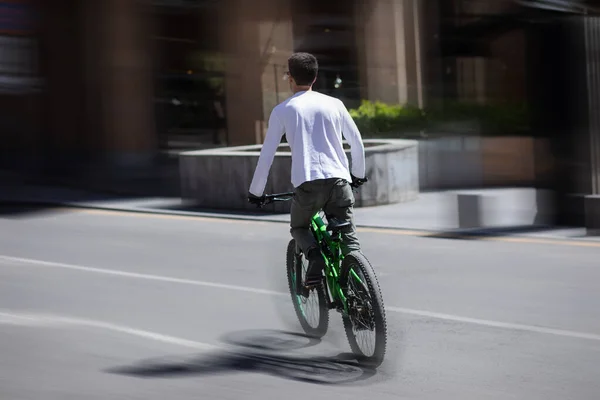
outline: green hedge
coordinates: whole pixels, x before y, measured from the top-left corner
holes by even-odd
[[[424,128],[425,116],[423,111],[416,107],[396,105],[389,105],[379,102],[362,101],[361,105],[356,109],[350,109],[349,112],[361,132],[367,134],[394,133],[403,133],[420,131]]]
[[[525,135],[529,133],[528,112],[525,104],[502,103],[481,105],[475,103],[447,102],[441,107],[430,107],[423,110],[413,106],[392,105],[383,103],[378,101],[374,102],[363,100],[358,108],[349,110],[351,116],[364,136],[401,136],[412,135],[424,132],[437,134],[452,133],[460,133],[456,127],[452,128],[452,124],[470,123],[476,125],[477,134],[488,135]]]

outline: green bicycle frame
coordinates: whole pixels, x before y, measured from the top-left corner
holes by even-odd
[[[327,227],[324,222],[319,213],[316,213],[311,220],[311,230],[316,239],[325,258],[325,273],[330,299],[334,304],[338,303],[342,305],[344,314],[348,314],[348,309],[347,302],[339,281],[343,256],[341,249],[341,239],[339,233],[334,237],[327,231]]]
[[[324,211],[322,209],[312,217],[310,229],[317,242],[320,249],[325,259],[325,271],[327,293],[330,306],[333,305],[345,315],[349,315],[348,301],[340,284],[340,277],[342,264],[344,256],[341,250],[342,239],[339,232],[335,235],[330,234],[320,214]],[[289,200],[295,193],[292,192],[266,196],[269,202]],[[364,286],[364,282],[352,268],[349,275],[359,283]],[[298,283],[294,277],[292,277],[294,284]],[[301,249],[297,248],[298,252]]]

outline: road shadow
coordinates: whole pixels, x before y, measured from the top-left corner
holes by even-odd
[[[0,219],[24,219],[32,217],[40,217],[58,214],[59,213],[65,213],[66,211],[64,207],[53,205],[45,205],[32,203],[18,202],[6,202],[0,201]]]
[[[319,344],[321,340],[301,334],[282,331],[241,331],[228,334],[222,340],[230,346],[224,349],[187,357],[175,357],[145,360],[131,366],[117,367],[107,371],[111,373],[141,378],[173,378],[191,376],[204,376],[235,373],[261,373],[292,380],[321,385],[337,385],[350,384],[365,380],[376,375],[377,371],[360,364],[353,354],[343,353],[327,356],[302,355],[292,352]]]
[[[492,237],[497,237],[533,233],[550,233],[554,230],[565,229],[562,227],[541,225],[537,226],[533,225],[517,225],[515,226],[496,227],[484,228],[462,229],[456,229],[432,232],[423,235],[422,237],[444,239],[467,240],[480,240]]]
[[[41,214],[47,210],[51,212],[60,208],[75,206],[83,207],[95,203],[102,204],[108,202],[116,203],[131,202],[142,202],[155,197],[179,197],[179,189],[171,187],[172,179],[150,173],[139,176],[128,176],[124,173],[122,177],[109,176],[104,180],[102,170],[93,177],[85,175],[59,175],[32,173],[4,170],[0,167],[0,217],[4,216],[8,217],[13,215],[23,217],[32,214]]]

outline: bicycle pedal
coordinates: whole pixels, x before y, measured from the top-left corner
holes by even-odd
[[[310,291],[310,290],[318,288],[322,286],[322,282],[317,282],[319,283],[314,283],[308,284],[304,283],[304,289]]]
[[[304,288],[305,290],[310,291],[317,288],[321,287],[321,284],[313,284],[309,285],[305,285]]]

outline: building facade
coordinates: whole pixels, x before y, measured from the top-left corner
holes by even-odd
[[[160,151],[221,144],[238,145],[262,142],[271,108],[290,95],[284,76],[287,58],[295,51],[310,51],[319,57],[321,69],[316,89],[341,98],[348,107],[356,107],[362,99],[423,106],[447,99],[483,102],[499,100],[522,101],[527,98],[526,43],[523,27],[505,21],[518,7],[513,0],[446,0],[147,0],[1,0],[0,15],[17,9],[22,21],[15,30],[0,27],[0,40],[7,40],[19,47],[21,64],[13,64],[13,75],[24,75],[20,91],[4,91],[0,100],[4,102],[2,163],[17,163],[31,168],[72,170],[74,165],[149,166]]]

